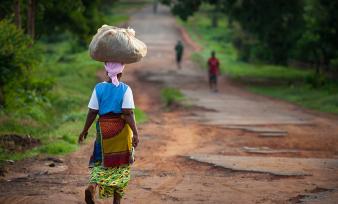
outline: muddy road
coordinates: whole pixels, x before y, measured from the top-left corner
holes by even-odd
[[[140,132],[140,144],[136,151],[136,162],[132,169],[132,179],[122,203],[142,203],[146,204],[165,203],[277,203],[338,203],[338,117],[305,110],[294,105],[269,98],[252,94],[223,77],[220,82],[220,91],[216,93],[209,93],[204,71],[188,59],[189,55],[197,47],[183,30],[179,28],[166,7],[159,7],[159,12],[154,16],[151,7],[146,7],[131,17],[130,25],[136,30],[137,36],[148,44],[148,56],[140,63],[128,66],[123,77],[132,88],[135,96],[136,105],[148,114],[150,121],[139,126]],[[63,157],[53,158],[42,156],[18,162],[8,166],[8,172],[2,180],[0,189],[0,203],[84,203],[84,192],[89,173],[87,166],[93,141],[90,141],[76,152]],[[165,87],[177,87],[186,95],[185,105],[173,108],[169,111],[163,107],[160,98],[160,90]],[[187,44],[182,69],[178,71],[174,60],[174,45],[179,38]],[[101,201],[97,199],[97,203],[112,203],[111,200]],[[104,78],[104,72],[97,73],[100,79]]]

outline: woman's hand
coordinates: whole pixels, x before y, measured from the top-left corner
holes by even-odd
[[[88,131],[95,119],[99,111],[94,109],[91,109],[89,108],[87,115],[86,121],[82,132],[81,132],[79,136],[78,141],[79,144],[83,142],[83,141],[86,137],[88,133]]]
[[[139,141],[138,135],[136,134],[134,134],[132,140],[132,144],[135,149],[138,145]]]
[[[78,140],[78,144],[81,144],[86,137],[88,133],[88,131],[82,131],[79,136]]]

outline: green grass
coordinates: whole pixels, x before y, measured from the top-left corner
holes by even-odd
[[[10,153],[5,150],[2,148],[0,148],[0,168],[4,160],[20,160],[31,157],[38,155],[40,153],[38,149],[39,148],[34,148],[30,150],[23,152],[25,153],[19,152],[12,152]]]
[[[141,122],[141,124],[147,122],[149,118],[148,117],[146,113],[140,109],[139,108],[135,108],[134,112],[136,120],[136,122],[140,124]]]
[[[48,43],[43,41],[37,43],[43,54],[43,59],[41,65],[31,74],[38,79],[49,80],[53,81],[54,85],[47,95],[46,100],[38,103],[31,103],[26,107],[9,107],[8,109],[0,111],[0,135],[13,133],[21,135],[29,135],[41,141],[42,145],[24,152],[8,152],[0,147],[0,160],[9,159],[18,160],[33,156],[40,154],[65,154],[74,151],[78,148],[77,141],[78,136],[83,127],[87,112],[87,106],[90,95],[97,81],[96,74],[97,70],[102,68],[102,63],[94,61],[89,57],[87,49],[79,47],[75,42],[71,35],[67,34],[59,37],[59,42]],[[119,15],[113,15],[105,16],[112,21],[106,24],[118,25],[124,22],[129,18],[128,14],[131,10],[140,8],[144,3],[134,5],[122,2],[114,4],[116,7],[112,9],[112,13],[119,9]],[[138,123],[147,122],[147,115],[139,109],[135,109],[135,113]],[[95,134],[95,128],[93,124],[88,136],[92,138]]]
[[[200,65],[201,68],[207,69],[206,61],[209,57],[212,50],[216,50],[216,56],[220,59],[221,69],[222,73],[233,79],[245,82],[249,90],[257,93],[274,97],[292,102],[308,108],[325,112],[338,113],[338,84],[329,82],[328,85],[320,86],[313,86],[312,82],[307,82],[312,78],[317,78],[312,70],[299,69],[292,67],[264,64],[245,63],[238,60],[238,54],[231,42],[234,34],[233,30],[228,28],[226,16],[220,18],[218,28],[211,28],[211,22],[206,11],[207,7],[205,5],[200,12],[198,12],[186,22],[176,20],[183,26],[184,26],[194,41],[198,42],[203,47],[202,51],[193,53],[191,57],[194,62]],[[264,82],[264,87],[261,82]]]
[[[252,91],[259,94],[266,95],[285,100],[292,102],[307,108],[325,112],[333,113],[338,114],[338,90],[337,85],[330,85],[315,89],[308,85],[303,85],[301,86],[252,86],[248,89]]]
[[[181,90],[174,88],[165,88],[161,90],[161,99],[166,106],[169,107],[175,104],[179,104],[184,98],[184,95],[179,91]]]

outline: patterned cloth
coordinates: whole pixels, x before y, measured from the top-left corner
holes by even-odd
[[[106,168],[102,167],[100,164],[96,166],[94,166],[91,170],[90,178],[88,183],[97,184],[99,188],[99,198],[103,199],[104,198],[108,198],[113,196],[115,192],[119,194],[122,198],[124,195],[124,190],[126,187],[130,179],[130,166],[128,165],[112,168]]]
[[[120,117],[100,116],[96,126],[97,130],[97,137],[94,146],[94,150],[90,162],[91,171],[89,183],[98,185],[99,189],[99,198],[105,198],[112,197],[115,191],[117,193],[122,197],[124,194],[124,189],[127,185],[130,179],[130,165],[133,161],[132,135],[132,131],[128,124],[126,124],[125,120]]]
[[[90,162],[90,166],[93,166],[94,163],[100,162],[103,167],[116,167],[121,165],[125,165],[133,163],[133,159],[132,137],[132,131],[128,124],[125,123],[125,120],[119,117],[108,117],[100,116],[96,126],[97,130],[97,136],[94,147],[94,151],[91,158]]]
[[[124,119],[120,118],[110,118],[100,117],[99,119],[101,139],[102,139],[101,143],[103,159],[102,164],[105,167],[114,167],[118,166],[132,163],[131,157],[132,145],[132,131],[128,124],[126,123]]]

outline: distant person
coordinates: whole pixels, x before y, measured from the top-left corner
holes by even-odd
[[[124,65],[117,62],[106,62],[104,65],[106,72],[110,79],[106,81],[98,83],[94,89],[88,107],[89,109],[84,127],[77,142],[82,143],[86,137],[89,129],[97,116],[99,115],[96,125],[97,134],[92,154],[89,165],[90,171],[89,185],[85,191],[85,200],[87,204],[93,204],[97,187],[99,191],[99,198],[107,198],[114,197],[113,204],[120,204],[121,199],[124,195],[124,191],[130,179],[130,166],[133,162],[133,153],[139,141],[138,136],[138,132],[133,112],[135,107],[131,88],[126,84],[120,81]]]
[[[156,14],[157,12],[158,4],[158,0],[154,0],[153,3],[153,13]]]
[[[180,70],[181,67],[181,62],[184,50],[184,48],[183,44],[179,39],[175,47],[176,56],[176,60],[177,66]]]
[[[209,81],[210,90],[215,92],[219,92],[218,91],[217,79],[220,74],[220,70],[219,68],[220,64],[218,59],[215,56],[215,51],[213,51],[211,52],[211,56],[208,60],[208,64],[207,62],[208,67]]]

